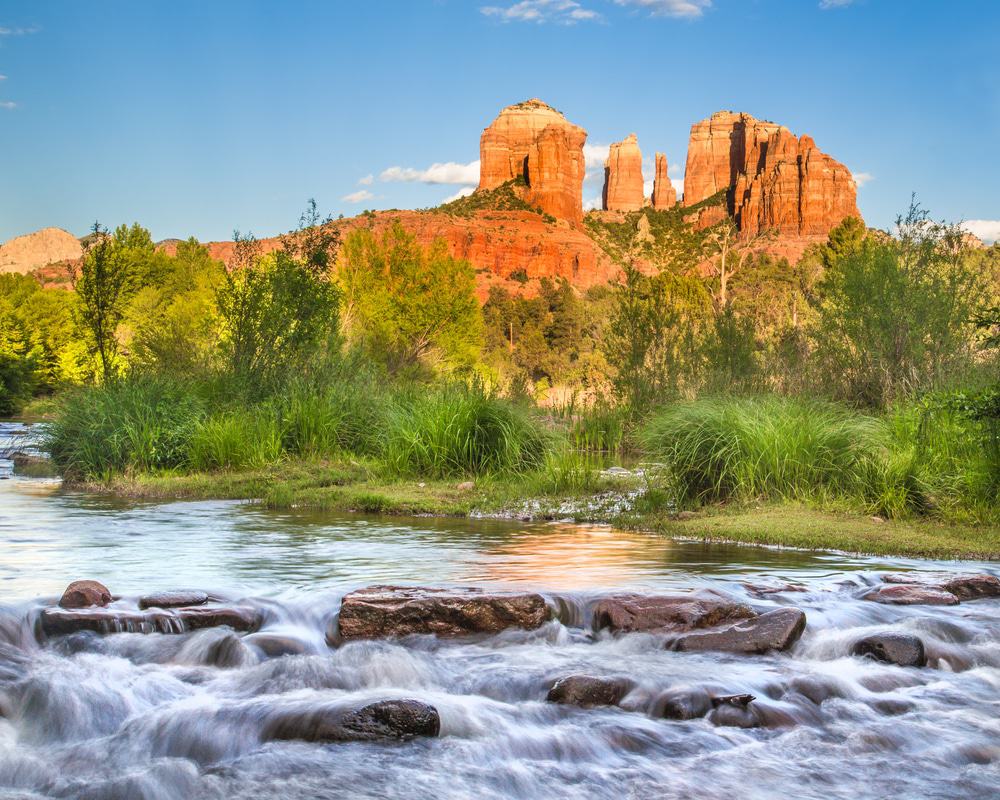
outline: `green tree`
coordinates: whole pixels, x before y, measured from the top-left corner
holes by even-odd
[[[467,261],[450,257],[445,240],[437,240],[427,249],[396,222],[378,237],[368,228],[357,228],[346,237],[338,261],[337,278],[343,294],[344,326],[348,339],[385,364],[393,373],[421,367],[434,366],[447,370],[471,367],[478,358],[482,341],[482,313],[475,295],[475,273]]]

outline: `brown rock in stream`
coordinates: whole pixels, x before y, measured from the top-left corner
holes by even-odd
[[[258,610],[248,607],[199,606],[166,610],[134,611],[100,608],[78,610],[46,609],[41,613],[40,621],[41,629],[46,636],[58,636],[84,631],[90,631],[102,634],[125,633],[182,633],[199,629],[226,626],[241,632],[255,631],[261,626],[262,618]]]
[[[801,637],[806,625],[806,615],[801,610],[794,608],[780,608],[720,629],[690,633],[682,636],[672,642],[672,648],[682,651],[712,651],[751,654],[788,650]]]
[[[283,712],[274,717],[262,733],[263,740],[300,740],[316,742],[377,741],[390,739],[407,740],[418,736],[435,737],[440,733],[440,718],[436,709],[420,701],[404,699],[379,701],[357,709],[327,708]]]
[[[921,639],[913,635],[893,632],[868,635],[854,643],[851,651],[852,655],[872,658],[878,661],[904,666],[922,667],[926,665],[926,654],[924,645]]]
[[[418,587],[374,586],[348,593],[343,599],[339,617],[339,637],[346,640],[404,636],[412,634],[433,634],[444,638],[473,634],[495,634],[509,628],[536,629],[549,619],[549,610],[543,597],[537,593],[489,591],[472,588],[441,589]]]
[[[954,605],[959,603],[959,599],[952,593],[935,587],[915,584],[892,584],[878,587],[864,594],[862,599],[883,604],[902,605]]]
[[[208,602],[209,597],[205,592],[197,591],[165,591],[144,596],[139,599],[138,604],[140,609],[157,608],[172,608],[203,605]]]
[[[66,609],[77,609],[91,607],[105,607],[113,600],[110,592],[102,583],[91,580],[79,580],[71,583],[65,590],[59,601],[59,606]]]
[[[595,607],[593,617],[593,629],[598,630],[607,628],[614,632],[629,633],[633,632],[676,633],[711,627],[754,617],[755,613],[751,608],[722,593],[709,591],[684,594],[643,596],[631,594],[611,596],[600,601]]]
[[[548,692],[546,699],[551,702],[582,707],[607,706],[617,706],[634,685],[630,680],[623,678],[605,678],[582,675],[573,675],[557,680]]]

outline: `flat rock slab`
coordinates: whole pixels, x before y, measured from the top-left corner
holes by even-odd
[[[798,608],[781,608],[717,629],[686,634],[671,642],[672,649],[683,651],[710,651],[752,654],[786,650],[796,643],[806,627],[806,615]]]
[[[141,597],[138,602],[139,609],[160,608],[173,608],[204,605],[210,600],[207,593],[200,591],[193,591],[181,590],[179,591],[169,591],[154,593]]]
[[[344,597],[339,614],[339,637],[344,640],[407,636],[411,634],[432,634],[442,637],[454,637],[472,634],[495,634],[510,628],[534,630],[549,620],[550,612],[544,598],[536,593],[498,592],[470,588],[442,589],[414,587],[374,586],[349,593]]]
[[[903,666],[922,667],[926,665],[926,657],[924,644],[917,636],[900,633],[888,632],[867,636],[855,642],[851,651],[852,655],[867,657],[883,662]]]
[[[950,592],[930,586],[908,583],[904,584],[891,584],[878,587],[864,594],[861,599],[884,604],[903,605],[954,605],[959,603],[959,598]]]
[[[437,737],[440,731],[440,716],[434,707],[416,700],[382,700],[357,709],[325,708],[280,712],[269,721],[261,735],[264,740],[300,740],[312,742],[331,742],[405,740],[420,736]]]
[[[609,678],[580,675],[571,675],[558,680],[550,688],[546,699],[551,702],[582,707],[609,706],[616,706],[634,686],[633,682],[624,678]]]
[[[727,595],[717,592],[706,591],[683,594],[669,595],[647,595],[624,594],[604,598],[595,605],[593,616],[593,630],[609,629],[617,633],[645,632],[658,633],[676,633],[712,627],[754,617],[756,613],[748,606]]]
[[[197,606],[167,610],[127,611],[110,608],[91,608],[76,610],[52,608],[43,610],[40,620],[41,627],[46,636],[55,636],[87,631],[103,634],[124,633],[183,633],[197,629],[226,626],[241,632],[257,631],[263,621],[259,610],[248,607]]]
[[[950,575],[946,573],[890,573],[882,576],[882,581],[887,584],[913,586],[950,593],[961,601],[1000,597],[1000,578],[989,574]]]

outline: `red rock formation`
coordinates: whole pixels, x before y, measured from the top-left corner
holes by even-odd
[[[534,99],[504,108],[497,118],[482,133],[480,145],[480,190],[492,189],[511,180],[523,178],[527,185],[524,196],[528,202],[555,216],[572,221],[582,221],[582,187],[585,171],[583,148],[586,138],[585,130],[567,121],[563,115],[540,100]]]
[[[655,153],[655,166],[654,187],[651,200],[653,208],[657,210],[669,209],[677,203],[676,191],[668,175],[668,163],[665,155],[661,153]]]
[[[9,272],[26,273],[35,269],[59,262],[76,260],[82,256],[82,247],[79,240],[68,232],[59,228],[51,227],[13,238],[0,246],[0,273]]]
[[[603,210],[628,212],[641,209],[645,203],[641,151],[638,145],[636,136],[633,132],[621,142],[611,144],[608,157],[605,163],[605,180],[603,192]]]
[[[856,184],[846,167],[820,151],[810,136],[798,138],[786,128],[742,114],[720,112],[692,126],[685,178],[684,205],[691,206],[726,190],[726,209],[746,236],[769,230],[783,237],[821,238],[848,216],[860,216],[856,202]],[[721,207],[702,210],[695,223],[704,227],[720,220],[725,215]]]

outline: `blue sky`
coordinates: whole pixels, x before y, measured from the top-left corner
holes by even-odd
[[[680,180],[690,124],[720,109],[743,110],[813,136],[821,148],[864,177],[858,201],[869,224],[888,227],[914,191],[936,218],[986,221],[981,231],[1000,236],[1000,3],[995,0],[341,0],[163,0],[153,1],[0,0],[0,240],[52,224],[81,235],[96,218],[107,225],[136,220],[150,228],[155,237],[229,238],[235,228],[265,236],[293,227],[307,198],[315,197],[323,211],[351,215],[365,209],[433,206],[475,180],[479,134],[503,106],[537,95],[587,129],[596,163],[604,146],[636,131],[645,157],[663,150]],[[597,171],[585,186],[585,200],[601,193]]]

